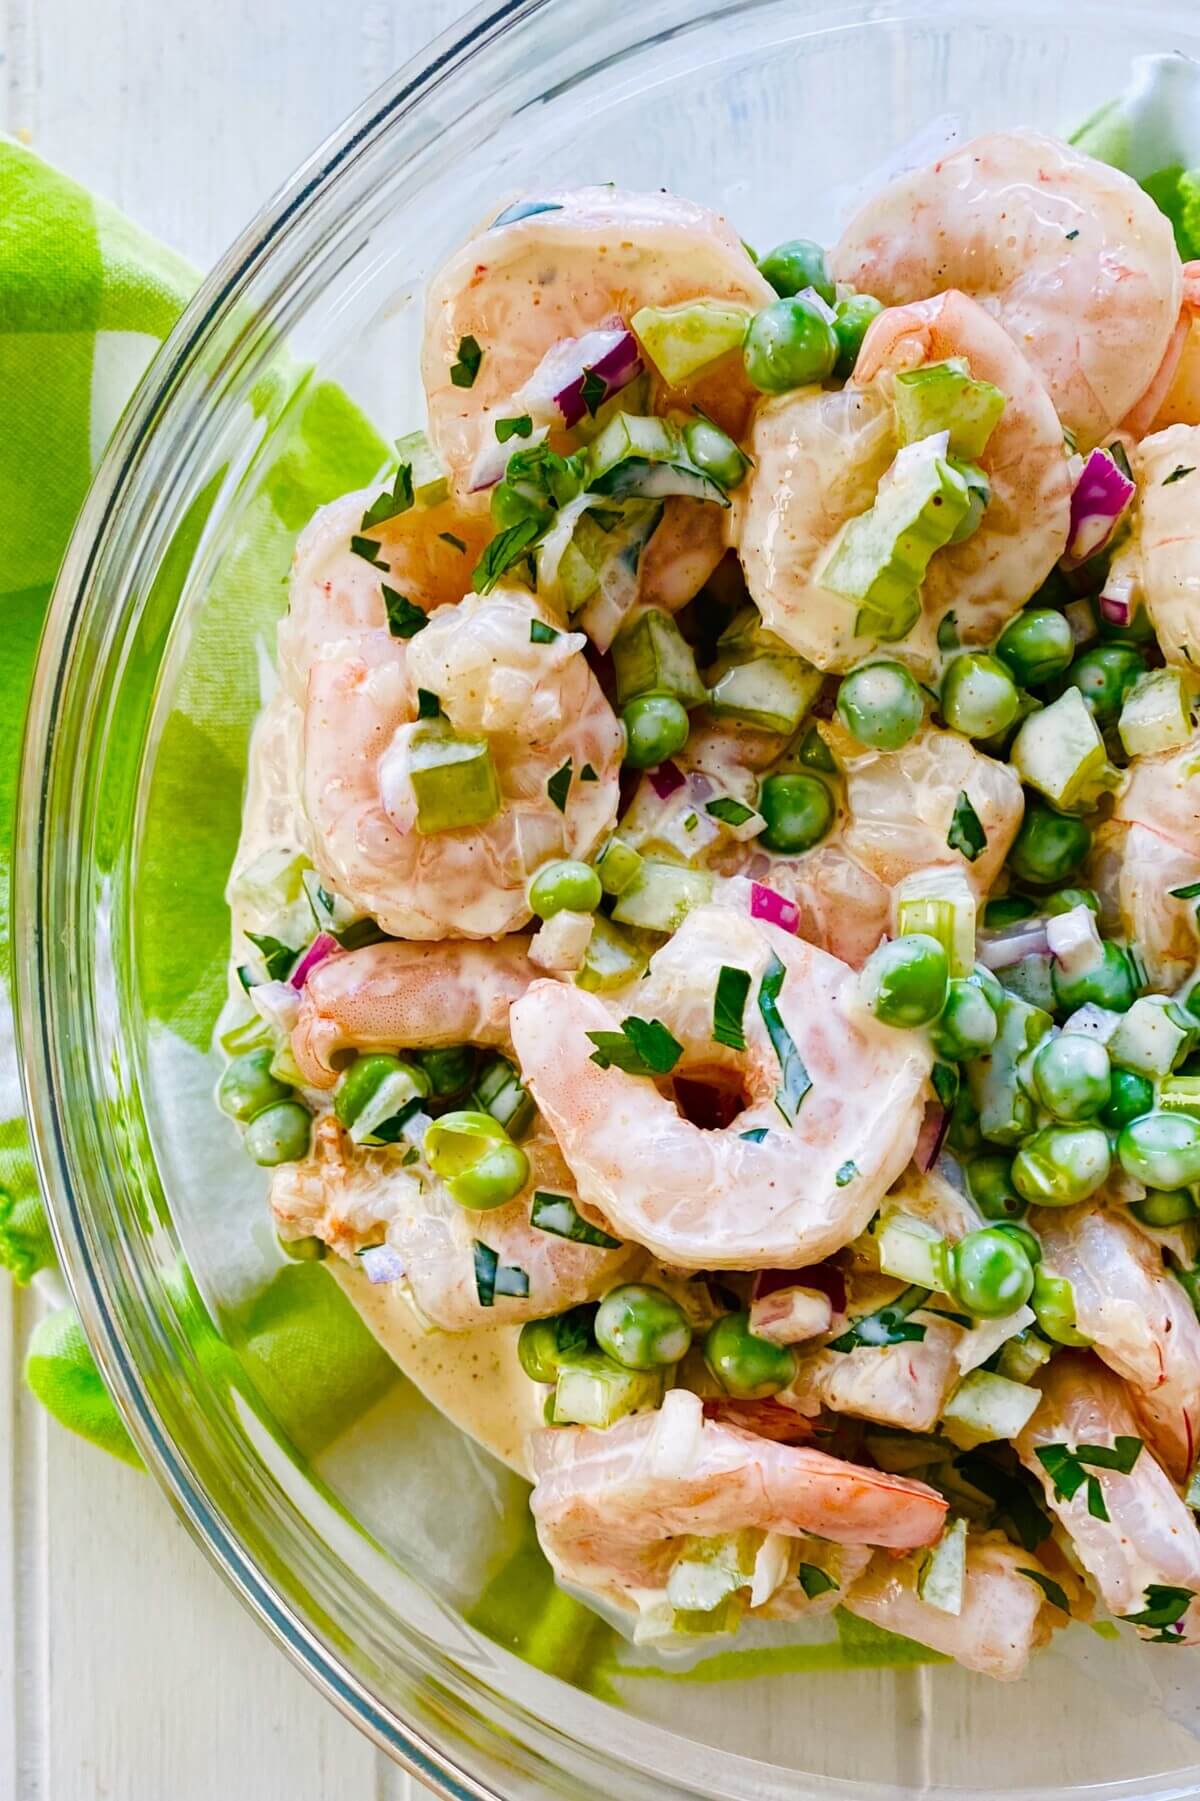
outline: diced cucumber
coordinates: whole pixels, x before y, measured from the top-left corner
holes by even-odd
[[[313,869],[310,860],[303,853],[281,847],[265,851],[252,861],[232,882],[231,899],[264,914],[279,912],[295,903],[304,895],[304,873]]]
[[[967,1520],[960,1515],[949,1520],[936,1544],[923,1555],[917,1581],[917,1596],[928,1605],[948,1614],[957,1615],[961,1612],[966,1570]]]
[[[946,430],[949,434],[949,449],[953,455],[972,459],[980,457],[1007,404],[1005,395],[990,382],[972,379],[966,358],[956,357],[894,375],[893,398],[898,437],[906,445]]]
[[[424,836],[486,822],[500,810],[500,791],[487,738],[459,736],[443,718],[418,722],[409,738],[409,773],[417,803],[417,831]]]
[[[553,1416],[555,1425],[574,1424],[603,1428],[632,1413],[657,1408],[662,1401],[665,1375],[663,1370],[637,1371],[620,1366],[599,1351],[578,1357],[559,1368],[553,1403]]]
[[[603,993],[619,989],[640,977],[648,961],[647,955],[637,941],[614,925],[603,914],[597,914],[594,921],[593,931],[582,966],[575,978],[577,985],[593,992]]]
[[[290,1039],[285,1037],[276,1047],[269,1066],[270,1073],[275,1079],[292,1087],[301,1087],[305,1085],[306,1079],[296,1062],[293,1053]]]
[[[720,837],[720,827],[685,786],[665,798],[658,795],[648,777],[642,780],[620,823],[620,834],[623,842],[637,850],[644,859],[660,857],[663,861],[696,864]]]
[[[874,505],[866,513],[846,522],[813,575],[817,584],[887,617],[911,613],[911,597],[923,581],[932,555],[949,542],[969,512],[967,482],[941,455],[942,439],[937,437],[903,448],[880,485]]]
[[[417,506],[429,508],[438,505],[448,497],[449,489],[448,474],[424,431],[415,431],[396,440],[396,448],[400,463],[410,465],[414,499]]]
[[[893,891],[897,934],[922,933],[935,937],[946,950],[952,976],[963,977],[971,974],[975,961],[977,916],[976,896],[964,872],[953,868],[934,868],[915,872],[898,883]]]
[[[948,1291],[947,1248],[945,1238],[924,1220],[893,1210],[883,1214],[875,1232],[881,1271],[904,1282],[944,1293]]]
[[[761,1530],[748,1529],[714,1538],[685,1537],[669,1574],[666,1587],[668,1599],[676,1610],[709,1613],[734,1592],[751,1585],[758,1553],[767,1535]]]
[[[1016,1384],[1023,1384],[1048,1362],[1053,1353],[1051,1345],[1037,1332],[1025,1329],[1005,1341],[997,1356],[997,1374]]]
[[[1115,774],[1108,762],[1103,739],[1078,687],[1068,687],[1055,701],[1023,721],[1011,748],[1011,761],[1023,781],[1040,792],[1057,808],[1067,811],[1091,805],[1105,788],[1112,786]]]
[[[1107,1046],[1111,1060],[1117,1065],[1150,1077],[1166,1076],[1186,1054],[1194,1037],[1181,1010],[1162,996],[1144,996],[1136,1001],[1122,1017]]]
[[[221,1035],[218,1041],[222,1049],[232,1058],[251,1050],[275,1045],[277,1035],[268,1022],[256,1013],[252,1017],[231,1028]]]
[[[1054,961],[1047,953],[1033,952],[998,972],[998,979],[1006,990],[1037,1008],[1050,1011],[1055,1005],[1052,975]]]
[[[582,516],[575,538],[586,531],[584,553],[596,575],[595,585],[589,588],[577,624],[586,631],[599,650],[607,650],[625,617],[636,603],[641,554],[662,519],[662,505],[657,501],[629,499],[614,507],[592,508]],[[565,595],[570,612],[577,609],[571,593]]]
[[[319,930],[335,934],[341,934],[368,916],[337,892],[326,886],[322,877],[314,868],[303,873],[303,885],[313,917]]]
[[[403,1065],[376,1086],[349,1125],[349,1135],[353,1143],[370,1145],[395,1141],[392,1132],[381,1133],[380,1128],[407,1119],[429,1092],[428,1080],[416,1066]]]
[[[1063,1032],[1087,1036],[1107,1046],[1124,1016],[1120,1012],[1089,1002],[1078,1008],[1068,1016],[1062,1027]]]
[[[730,351],[741,348],[753,315],[749,310],[707,299],[669,307],[643,307],[632,316],[631,326],[657,370],[669,385],[677,386]]]
[[[635,878],[642,867],[643,859],[638,851],[614,834],[603,846],[594,864],[604,892],[618,897]]]
[[[1053,1027],[1049,1013],[1005,989],[997,1007],[998,1032],[990,1053],[966,1065],[971,1096],[979,1112],[979,1127],[984,1137],[997,1144],[1015,1144],[1036,1126],[1036,1107],[1019,1080],[1019,1064]]]
[[[788,736],[798,729],[822,685],[823,676],[800,658],[788,655],[765,654],[748,661],[732,664],[715,678],[710,693],[710,705],[714,717],[726,718]]]
[[[513,1065],[502,1056],[498,1056],[481,1070],[475,1086],[475,1098],[481,1109],[504,1126],[511,1138],[520,1139],[528,1132],[535,1115],[535,1104]]]
[[[714,880],[709,873],[673,864],[646,859],[636,877],[618,898],[612,913],[613,920],[619,923],[668,934],[675,931],[692,908],[711,900]]]
[[[1092,909],[1083,902],[1066,912],[1050,917],[1046,924],[1047,942],[1063,976],[1072,983],[1089,973],[1105,961],[1103,944]]]
[[[962,1380],[943,1409],[942,1424],[947,1436],[963,1450],[986,1442],[1015,1439],[1033,1414],[1041,1398],[1038,1389],[982,1369],[975,1369]]]
[[[1125,696],[1117,726],[1122,744],[1129,757],[1152,754],[1182,745],[1188,741],[1192,730],[1188,692],[1183,673],[1174,667],[1149,671],[1138,678]]]
[[[596,482],[615,470],[628,459],[668,462],[682,458],[682,442],[678,430],[666,420],[653,416],[639,416],[623,411],[618,413],[588,448],[588,488],[594,488]]]
[[[709,696],[697,670],[694,654],[671,615],[652,607],[639,613],[620,630],[611,647],[616,679],[617,703],[619,708],[641,695],[653,692],[671,694],[688,708],[703,704]]]
[[[1200,1076],[1179,1075],[1169,1076],[1161,1082],[1158,1089],[1157,1104],[1163,1110],[1176,1113],[1184,1113],[1200,1119]]]

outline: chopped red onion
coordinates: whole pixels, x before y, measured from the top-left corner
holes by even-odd
[[[1095,448],[1088,455],[1071,497],[1070,529],[1065,559],[1076,564],[1085,562],[1106,546],[1136,490],[1136,484],[1120,470],[1111,455],[1103,448]]]
[[[370,1283],[377,1285],[394,1282],[402,1278],[405,1272],[404,1262],[397,1251],[385,1243],[367,1248],[359,1253],[359,1259]]]
[[[1050,955],[1045,919],[1036,917],[980,937],[977,949],[978,960],[992,972],[1013,967],[1029,955]]]
[[[939,1102],[931,1101],[926,1104],[925,1112],[914,1153],[914,1160],[921,1173],[927,1173],[937,1161],[950,1121],[950,1112]]]
[[[757,1300],[783,1289],[799,1286],[814,1289],[827,1295],[836,1314],[844,1313],[846,1306],[846,1289],[844,1273],[835,1265],[823,1263],[794,1270],[762,1269],[755,1273],[751,1298]]]
[[[1100,613],[1107,622],[1126,627],[1131,621],[1135,608],[1135,582],[1132,575],[1118,573],[1115,565],[1107,578],[1099,600]],[[1117,558],[1116,563],[1122,562],[1124,558]]]
[[[330,933],[318,933],[290,976],[291,985],[298,990],[302,989],[311,970],[332,955],[341,950],[337,940]]]
[[[798,932],[800,920],[800,909],[795,901],[756,881],[751,881],[750,917],[765,920],[794,935]]]
[[[641,374],[643,366],[635,336],[618,317],[609,326],[556,342],[514,398],[514,407],[552,424],[576,425],[588,411],[584,396],[585,379],[589,373],[605,383],[601,404]]]
[[[660,799],[666,800],[686,785],[686,779],[683,773],[674,762],[668,760],[647,771],[647,777],[654,792]]]
[[[689,792],[693,800],[701,804],[710,798],[715,790],[714,783],[707,775],[699,771],[691,771],[688,777]]]

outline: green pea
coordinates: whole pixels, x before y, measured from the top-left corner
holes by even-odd
[[[931,1043],[939,1056],[950,1061],[965,1061],[984,1054],[994,1042],[998,1028],[995,1008],[982,988],[971,978],[954,978],[949,982],[946,1001],[941,1014],[930,1029]]]
[[[1100,726],[1116,722],[1128,690],[1145,671],[1145,661],[1131,646],[1120,644],[1102,644],[1089,649],[1077,658],[1067,672],[1066,685],[1078,688]]]
[[[1005,1222],[996,1226],[996,1230],[1008,1234],[1023,1248],[1031,1266],[1035,1268],[1041,1261],[1043,1254],[1041,1241],[1028,1225],[1018,1222]]]
[[[1026,1212],[1026,1202],[1016,1191],[1012,1178],[1012,1159],[1000,1153],[988,1153],[970,1159],[964,1167],[969,1195],[985,1218],[992,1221],[1006,1221],[1020,1218]]]
[[[592,913],[599,907],[602,897],[601,879],[592,867],[580,860],[564,859],[543,865],[531,881],[528,896],[531,909],[540,918],[547,919],[562,911]]]
[[[662,1289],[644,1284],[625,1284],[611,1291],[600,1304],[595,1321],[595,1336],[600,1348],[625,1368],[647,1370],[679,1362],[686,1354],[693,1340],[691,1327],[680,1305]]]
[[[1071,1011],[1089,1002],[1116,1011],[1127,1011],[1136,996],[1137,982],[1132,963],[1126,951],[1110,940],[1104,940],[1102,959],[1092,969],[1075,976],[1068,976],[1057,962],[1052,967],[1052,980],[1055,999],[1060,1008]]]
[[[1016,718],[1020,697],[1008,669],[998,658],[982,653],[965,653],[954,657],[946,671],[941,688],[941,709],[948,726],[970,738],[990,738],[1005,730]]]
[[[1083,1200],[1096,1191],[1107,1178],[1112,1163],[1107,1134],[1096,1126],[1044,1126],[1024,1141],[1013,1160],[1012,1177],[1018,1192],[1033,1204],[1044,1206],[1067,1206]]]
[[[860,978],[863,996],[871,1012],[884,1023],[896,1027],[915,1028],[930,1024],[941,1013],[946,1001],[948,985],[948,962],[945,949],[938,940],[926,934],[914,933],[881,944],[867,961]]]
[[[791,1348],[772,1343],[751,1333],[748,1312],[743,1311],[724,1316],[711,1327],[704,1340],[703,1353],[708,1369],[727,1394],[742,1399],[764,1398],[779,1392],[791,1383],[796,1374],[796,1360]]]
[[[1047,917],[1057,916],[1073,910],[1079,906],[1085,906],[1094,914],[1099,915],[1100,909],[1098,896],[1092,890],[1079,887],[1065,887],[1045,897],[1037,910]]]
[[[677,698],[666,694],[645,694],[631,701],[624,710],[622,718],[626,734],[625,762],[637,769],[655,767],[681,750],[687,742],[689,724],[687,712]]]
[[[1038,1100],[1056,1118],[1067,1122],[1089,1119],[1097,1115],[1111,1098],[1111,1066],[1108,1054],[1103,1044],[1082,1034],[1065,1033],[1044,1041],[1036,1052],[1032,1067],[1033,1088]]]
[[[834,331],[838,342],[839,350],[834,372],[840,379],[848,379],[855,367],[867,332],[874,320],[884,310],[882,302],[868,294],[856,294],[836,303],[835,310]]]
[[[743,353],[745,370],[751,383],[762,392],[779,393],[824,381],[832,373],[840,347],[833,329],[818,304],[801,295],[779,299],[759,312],[749,326]]]
[[[419,1062],[429,1080],[431,1093],[440,1098],[456,1095],[466,1088],[474,1075],[476,1059],[472,1046],[461,1045],[429,1049],[419,1052]]]
[[[536,1383],[554,1383],[563,1364],[591,1350],[593,1337],[592,1327],[596,1309],[584,1303],[559,1315],[528,1322],[521,1329],[517,1348],[519,1361],[526,1374]]]
[[[1009,852],[1008,863],[1018,879],[1039,886],[1059,885],[1075,872],[1085,859],[1091,847],[1091,832],[1081,819],[1059,813],[1041,802],[1028,799],[1021,826]]]
[[[1047,1270],[1043,1263],[1035,1267],[1033,1291],[1030,1300],[1039,1328],[1045,1337],[1060,1345],[1086,1347],[1091,1342],[1077,1329],[1074,1292],[1070,1281]]]
[[[1001,1227],[987,1227],[968,1234],[953,1249],[951,1261],[954,1292],[970,1313],[982,1318],[1003,1318],[1026,1304],[1034,1287],[1034,1268],[1022,1244]]]
[[[1149,1188],[1160,1190],[1172,1190],[1200,1183],[1200,1122],[1187,1115],[1155,1111],[1132,1121],[1122,1129],[1117,1144],[1117,1154],[1125,1172]]]
[[[413,1062],[385,1053],[360,1055],[340,1076],[334,1094],[334,1111],[341,1124],[350,1130],[386,1082],[395,1082],[397,1111],[409,1100],[427,1098],[430,1092],[430,1080],[424,1069]]]
[[[750,462],[730,436],[707,419],[697,418],[689,423],[684,432],[685,445],[692,464],[727,492],[738,487],[749,470]]]
[[[778,245],[758,261],[759,271],[780,297],[792,297],[811,287],[818,293],[828,306],[833,306],[836,298],[836,286],[830,270],[824,248],[813,240],[793,239]]]
[[[1005,1001],[1006,991],[996,974],[981,963],[976,963],[970,978],[980,989],[998,1014]]]
[[[840,684],[836,705],[842,724],[860,742],[880,750],[897,750],[912,738],[921,725],[924,715],[924,697],[912,674],[902,664],[885,660],[866,664],[849,673]]]
[[[311,1133],[311,1115],[303,1105],[293,1100],[283,1100],[270,1105],[255,1115],[246,1128],[244,1142],[247,1152],[258,1165],[269,1167],[301,1160],[308,1152]]]
[[[1014,616],[1005,627],[995,646],[995,654],[1007,667],[1018,686],[1027,688],[1040,686],[1062,674],[1071,665],[1075,646],[1070,626],[1063,613],[1051,608],[1028,608]]]
[[[247,1121],[272,1103],[288,1099],[291,1088],[271,1075],[270,1066],[275,1053],[273,1046],[263,1046],[238,1056],[229,1063],[221,1076],[217,1092],[218,1106],[234,1120]]]
[[[1039,910],[1038,906],[1030,897],[1014,894],[1010,894],[987,901],[984,909],[983,924],[987,930],[996,930],[1023,921],[1035,915]]]
[[[805,773],[786,773],[769,776],[762,783],[758,805],[766,824],[759,841],[768,849],[783,854],[796,854],[812,848],[826,836],[833,822],[835,808],[830,788],[819,777]]]
[[[503,1126],[490,1114],[468,1110],[445,1113],[425,1130],[424,1154],[433,1172],[443,1179],[451,1196],[459,1205],[472,1210],[490,1210],[514,1198],[529,1183],[530,1165],[524,1152],[512,1142]]]
[[[1170,1228],[1196,1217],[1200,1210],[1192,1193],[1184,1188],[1169,1190],[1152,1190],[1140,1201],[1129,1204],[1129,1211],[1140,1222],[1152,1228]]]
[[[328,1252],[328,1248],[324,1241],[314,1235],[288,1239],[277,1234],[277,1242],[283,1255],[290,1260],[303,1262],[324,1260]]]
[[[1151,1112],[1154,1106],[1155,1094],[1153,1082],[1142,1074],[1118,1067],[1111,1071],[1111,1098],[1099,1115],[1100,1122],[1110,1131],[1118,1132],[1133,1120]]]

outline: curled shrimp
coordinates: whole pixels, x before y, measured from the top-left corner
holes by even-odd
[[[1194,902],[1179,894],[1200,879],[1200,801],[1195,800],[1195,767],[1200,759],[1200,741],[1195,738],[1173,751],[1135,758],[1111,818],[1096,832],[1088,870],[1101,900],[1102,921],[1110,931],[1123,930],[1138,949],[1151,988],[1168,993],[1184,981],[1195,964],[1200,946]]]
[[[788,856],[762,855],[763,868],[759,869],[759,855],[752,856],[747,870],[767,885],[796,903],[799,913],[798,934],[855,969],[861,968],[890,928],[891,890],[850,855],[836,832],[828,840],[806,853]]]
[[[1037,1224],[1047,1266],[1072,1284],[1077,1326],[1098,1354],[1129,1386],[1129,1397],[1154,1454],[1177,1482],[1188,1479],[1200,1437],[1200,1324],[1183,1289],[1165,1270],[1158,1247],[1118,1212],[1089,1205],[1064,1211],[1041,1211]]]
[[[1200,425],[1200,261],[1183,264],[1183,299],[1176,327],[1162,362],[1150,387],[1122,423],[1122,430],[1136,440],[1176,424]]]
[[[496,415],[506,408],[556,342],[602,327],[647,305],[666,306],[705,297],[757,310],[776,298],[729,224],[710,209],[662,192],[641,195],[605,186],[547,193],[523,216],[492,226],[469,240],[437,274],[428,293],[421,363],[431,435],[464,501],[470,469],[481,447],[490,441]],[[739,363],[728,358],[715,395],[706,382],[703,402],[710,409],[733,399],[736,414],[743,415],[751,396]],[[450,373],[464,338],[474,338],[483,353],[471,387],[455,386]]]
[[[861,1346],[839,1353],[822,1346],[799,1348],[795,1378],[786,1393],[788,1399],[810,1415],[823,1408],[915,1432],[933,1432],[952,1390],[962,1374],[956,1355],[963,1332],[953,1324],[930,1315],[921,1317],[925,1335],[920,1341],[884,1346]],[[888,1299],[897,1292],[893,1284]]]
[[[800,1267],[819,1260],[857,1235],[911,1155],[921,1122],[930,1053],[914,1036],[882,1026],[856,1005],[856,978],[846,964],[772,926],[720,904],[697,907],[655,956],[631,1000],[639,1017],[661,1021],[682,1047],[679,1075],[703,1069],[737,1079],[745,1096],[745,1107],[723,1132],[693,1126],[651,1081],[593,1061],[591,1032],[614,1033],[621,1022],[597,995],[553,982],[536,982],[511,1009],[512,1038],[523,1075],[557,1137],[585,1199],[667,1264],[693,1268]],[[713,1037],[715,990],[723,966],[742,970],[750,977],[742,1020],[745,1050],[727,1049]]]
[[[1042,1401],[1015,1443],[1023,1464],[1041,1481],[1047,1503],[1060,1520],[1109,1611],[1120,1618],[1136,1614],[1148,1607],[1147,1590],[1154,1586],[1180,1587],[1200,1596],[1200,1538],[1192,1515],[1149,1450],[1143,1447],[1129,1472],[1090,1467],[1089,1474],[1098,1486],[1105,1517],[1098,1517],[1091,1481],[1084,1481],[1069,1499],[1056,1492],[1054,1478],[1035,1454],[1040,1447],[1112,1446],[1118,1437],[1138,1438],[1139,1424],[1124,1384],[1091,1355],[1058,1352],[1040,1375]],[[1181,1643],[1200,1642],[1200,1609],[1193,1601],[1177,1630]]]
[[[911,1555],[901,1559],[875,1555],[866,1573],[840,1598],[847,1611],[953,1658],[968,1669],[1002,1680],[1014,1680],[1022,1674],[1031,1654],[1048,1642],[1056,1625],[1066,1625],[1066,1616],[1050,1606],[1033,1577],[1046,1573],[1036,1558],[997,1535],[975,1535],[968,1535],[963,1593],[959,1612],[952,1613],[921,1599],[918,1590],[920,1559]]]
[[[658,1413],[628,1418],[605,1431],[571,1426],[534,1433],[529,1458],[535,1482],[531,1506],[541,1545],[559,1579],[629,1608],[641,1593],[663,1590],[684,1537],[708,1538],[754,1529],[793,1538],[812,1533],[839,1544],[905,1549],[934,1542],[941,1530],[947,1503],[925,1484],[847,1463],[808,1448],[783,1445],[705,1418],[700,1400],[686,1390],[673,1389]]]
[[[1200,527],[1197,523],[1197,497],[1200,493],[1200,425],[1176,424],[1143,440],[1133,451],[1133,470],[1138,483],[1137,520],[1137,566],[1143,600],[1167,662],[1189,667],[1200,663]]]
[[[901,176],[868,201],[846,228],[830,259],[836,277],[892,306],[916,302],[954,286],[973,296],[997,319],[1040,374],[1061,419],[1085,451],[1104,438],[1147,392],[1163,360],[1177,323],[1182,296],[1181,265],[1170,224],[1151,199],[1127,176],[1048,136],[1026,130],[982,135],[926,168]]]
[[[408,644],[380,631],[332,645],[310,668],[304,714],[302,800],[310,829],[312,861],[334,888],[398,937],[497,937],[527,922],[526,879],[541,863],[556,856],[588,856],[615,818],[622,732],[583,656],[584,636],[560,631],[547,643],[531,639],[532,623],[550,624],[530,595],[499,590],[440,609]],[[422,834],[410,767],[423,690],[433,692],[456,732],[486,737],[501,802],[498,813],[484,823]]]
[[[704,502],[680,496],[669,496],[664,504],[662,517],[641,555],[638,571],[638,598],[644,604],[676,613],[698,594],[726,553],[723,510]]]

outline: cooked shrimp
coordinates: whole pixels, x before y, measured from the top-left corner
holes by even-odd
[[[1117,820],[1144,824],[1189,854],[1200,856],[1200,783],[1196,780],[1200,767],[1200,734],[1195,734],[1188,742],[1168,752],[1135,758],[1130,768],[1130,779],[1119,797],[1113,814]]]
[[[922,1117],[930,1054],[915,1036],[881,1026],[855,1005],[856,978],[846,965],[780,930],[721,904],[693,909],[672,939],[657,952],[631,1000],[640,1017],[661,1020],[685,1049],[679,1073],[700,1066],[736,1074],[746,1094],[746,1107],[725,1131],[711,1133],[691,1124],[649,1080],[594,1063],[589,1033],[615,1030],[620,1022],[598,996],[562,984],[537,982],[511,1009],[513,1041],[525,1079],[545,1114],[587,1201],[668,1264],[705,1268],[800,1267],[819,1260],[857,1235],[911,1155]],[[713,1040],[714,993],[721,969],[726,964],[746,971],[752,980],[743,1019],[746,1051],[728,1050]],[[763,1012],[774,1012],[761,983],[769,970],[781,979],[773,1044]],[[793,1046],[812,1084],[796,1102],[804,1078],[793,1062]]]
[[[368,946],[326,960],[311,971],[301,992],[299,1018],[292,1034],[293,1055],[306,1081],[316,1088],[332,1088],[345,1052],[397,1051],[468,1044],[499,1049],[509,1048],[509,1009],[539,973],[528,961],[528,939],[508,938],[496,944],[390,942]]]
[[[1183,264],[1183,299],[1177,324],[1159,369],[1149,389],[1122,423],[1122,429],[1136,440],[1175,424],[1200,425],[1200,261]]]
[[[663,1589],[684,1536],[714,1537],[750,1529],[794,1538],[811,1532],[840,1544],[905,1549],[934,1542],[942,1528],[947,1503],[927,1485],[847,1463],[808,1448],[781,1445],[735,1427],[704,1420],[702,1402],[686,1390],[674,1389],[658,1413],[629,1418],[604,1431],[578,1427],[556,1428],[532,1435],[529,1460],[535,1481],[531,1504],[541,1546],[559,1579],[629,1607],[639,1591]]]
[[[1169,994],[1187,978],[1200,955],[1200,943],[1194,902],[1179,898],[1173,891],[1188,887],[1200,879],[1200,852],[1187,851],[1142,823],[1130,824],[1114,818],[1096,831],[1088,874],[1101,900],[1103,927],[1110,932],[1123,931],[1137,948],[1150,989]]]
[[[1139,1425],[1123,1383],[1091,1355],[1058,1352],[1041,1374],[1042,1401],[1015,1443],[1021,1459],[1042,1484],[1048,1505],[1062,1522],[1081,1561],[1111,1613],[1122,1618],[1147,1608],[1146,1590],[1155,1585],[1184,1588],[1200,1596],[1200,1536],[1194,1518],[1149,1450],[1143,1447],[1129,1473],[1090,1468],[1109,1517],[1102,1519],[1089,1510],[1089,1482],[1082,1484],[1070,1499],[1056,1498],[1053,1478],[1036,1456],[1038,1447],[1112,1445],[1119,1436],[1138,1437]],[[1200,1642],[1200,1608],[1193,1602],[1181,1623],[1182,1642]]]
[[[673,495],[665,500],[662,518],[648,542],[639,565],[638,595],[641,603],[676,613],[700,591],[726,553],[723,510],[704,502]]]
[[[302,797],[310,828],[312,861],[338,892],[375,917],[387,932],[407,938],[496,937],[527,922],[526,879],[544,861],[562,855],[588,856],[615,818],[623,734],[583,656],[583,635],[562,632],[549,643],[531,642],[530,625],[544,616],[529,594],[499,590],[440,610],[408,645],[380,631],[334,646],[311,666],[305,712]],[[431,689],[457,732],[486,734],[501,800],[500,811],[483,824],[422,834],[417,828],[417,805],[409,769],[421,689]],[[569,786],[561,809],[547,786],[565,770]]]
[[[890,890],[850,855],[835,834],[814,849],[799,855],[784,856],[754,855],[747,867],[756,878],[797,903],[800,915],[798,935],[856,969],[861,967],[889,930],[891,906]]]
[[[1042,377],[1060,418],[1086,450],[1106,437],[1150,387],[1176,327],[1182,296],[1181,266],[1170,223],[1133,180],[1052,138],[1027,130],[982,135],[926,168],[900,177],[865,204],[846,229],[830,260],[837,277],[893,306],[918,301],[953,286],[971,295],[997,318]]]
[[[530,1163],[530,1179],[522,1193],[501,1207],[480,1214],[460,1207],[423,1163],[404,1169],[393,1152],[355,1146],[331,1114],[318,1121],[309,1155],[300,1163],[280,1165],[273,1173],[269,1198],[283,1237],[315,1236],[347,1259],[366,1246],[384,1242],[401,1257],[404,1287],[423,1318],[449,1333],[541,1317],[602,1295],[631,1256],[631,1247],[606,1251],[573,1242],[533,1227],[529,1202],[538,1188],[571,1194],[573,1185],[552,1136],[542,1127],[522,1142]],[[529,1294],[518,1298],[497,1293],[491,1306],[481,1304],[475,1277],[475,1242],[481,1242],[497,1253],[500,1262],[523,1270],[528,1279]]]
[[[823,729],[845,778],[847,819],[840,837],[846,851],[865,869],[890,888],[919,869],[941,865],[962,868],[978,895],[983,896],[998,875],[1023,817],[1024,803],[1020,782],[1012,767],[984,754],[961,735],[927,726],[897,752],[876,751],[860,744],[836,722]],[[965,792],[986,834],[986,848],[970,863],[947,842],[958,797]]]
[[[541,195],[539,211],[483,231],[467,242],[436,275],[428,293],[422,361],[431,435],[461,495],[477,451],[489,440],[497,410],[506,407],[557,341],[581,335],[647,305],[664,306],[707,297],[756,310],[776,298],[729,224],[710,209],[665,193],[637,194],[605,186]],[[474,337],[483,352],[476,379],[469,389],[454,386],[450,374],[464,337]],[[743,410],[750,394],[740,367],[732,359],[725,386]]]
[[[1030,1572],[1043,1573],[1037,1558],[1000,1537],[968,1535],[965,1580],[960,1611],[954,1615],[921,1599],[917,1591],[920,1558],[874,1556],[867,1572],[839,1599],[849,1612],[946,1655],[970,1669],[1005,1681],[1021,1676],[1031,1654],[1047,1642],[1056,1626],[1066,1624],[1066,1616],[1049,1605]]]
[[[1144,601],[1166,661],[1200,670],[1200,525],[1196,522],[1200,489],[1200,425],[1176,424],[1147,438],[1134,450],[1133,467],[1138,484],[1137,523],[1140,583]]]
[[[923,1315],[924,1339],[881,1347],[857,1347],[847,1352],[836,1352],[825,1347],[798,1347],[796,1376],[785,1396],[807,1414],[815,1414],[820,1407],[915,1432],[933,1432],[950,1394],[962,1374],[956,1355],[963,1331],[952,1323]]]
[[[1165,1270],[1159,1249],[1119,1212],[1088,1204],[1064,1211],[1043,1209],[1036,1218],[1048,1268],[1071,1281],[1077,1325],[1103,1360],[1129,1384],[1131,1401],[1153,1453],[1177,1482],[1187,1481],[1200,1435],[1200,1324],[1183,1289]]]

